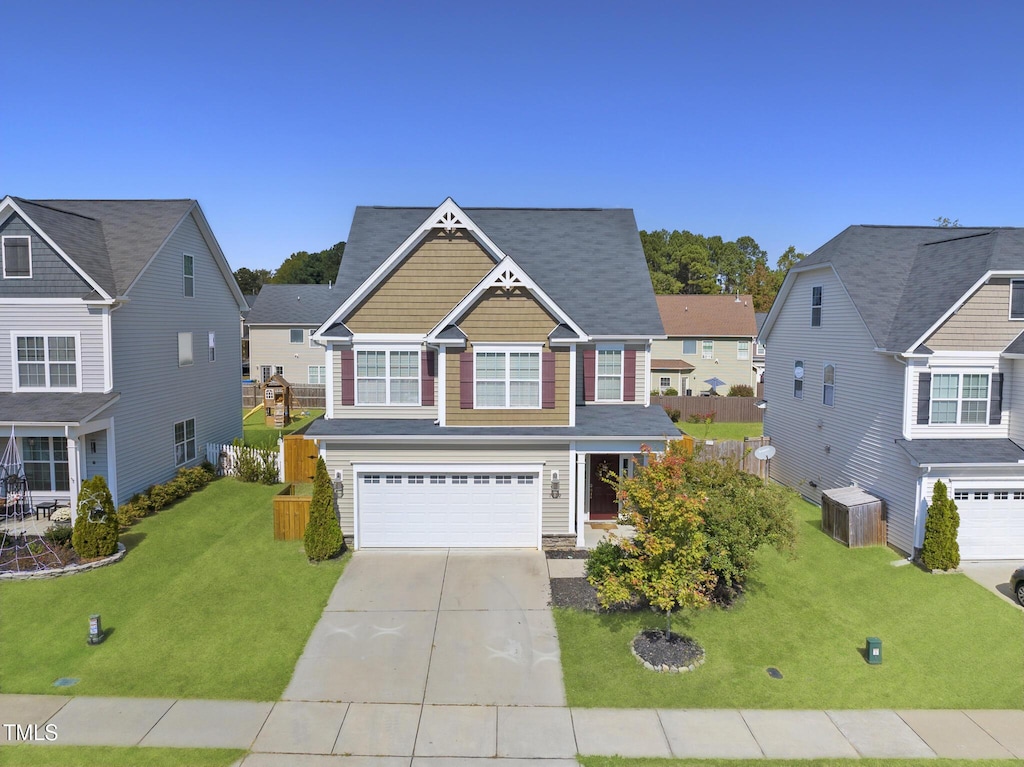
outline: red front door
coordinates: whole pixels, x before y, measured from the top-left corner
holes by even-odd
[[[590,456],[590,475],[589,479],[590,493],[590,520],[615,520],[618,515],[618,505],[615,488],[604,479],[609,473],[619,475],[619,456],[615,454],[595,454]]]

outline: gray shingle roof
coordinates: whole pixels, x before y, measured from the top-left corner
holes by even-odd
[[[937,439],[895,440],[909,455],[916,466],[930,465],[1024,464],[1024,450],[1010,439],[992,438],[985,439]]]
[[[550,209],[464,208],[465,212],[504,253],[514,259],[551,299],[590,335],[664,335],[632,209]],[[434,208],[360,207],[356,209],[338,276],[338,284],[345,287],[345,297],[354,292],[387,257],[424,221]]]
[[[1004,354],[1024,354],[1024,332],[1021,332],[1003,351]]]
[[[182,219],[196,204],[194,200],[28,200],[13,198],[38,225],[49,236],[105,290],[112,295],[122,295]]]
[[[988,271],[1012,270],[1024,267],[1024,228],[952,228],[928,227],[851,226],[803,260],[797,269],[831,263],[857,307],[878,347],[892,351],[905,351]]]
[[[353,418],[317,419],[306,430],[307,437],[374,438],[453,438],[461,436],[470,438],[489,437],[532,437],[548,441],[589,437],[632,438],[652,441],[678,437],[680,433],[663,409],[657,406],[645,407],[634,405],[601,405],[576,408],[576,427],[539,426],[535,427],[441,427],[427,419],[360,419]]]
[[[121,394],[117,393],[10,392],[1,392],[0,397],[0,424],[15,424],[19,423],[32,424],[77,424],[96,414],[119,398]]]
[[[247,324],[277,324],[320,325],[341,304],[343,297],[338,289],[320,284],[264,284],[252,305],[246,320]]]

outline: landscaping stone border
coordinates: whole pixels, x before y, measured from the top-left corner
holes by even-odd
[[[125,545],[119,542],[117,552],[111,556],[91,562],[65,566],[61,568],[40,570],[0,573],[0,581],[7,580],[18,580],[54,578],[66,575],[70,575],[110,565],[123,559],[127,551]]]
[[[656,666],[645,660],[637,653],[634,644],[636,636],[629,642],[631,652],[638,662],[649,670],[661,673],[685,673],[694,671],[705,663],[706,657],[706,652],[702,646],[700,657],[688,665],[678,666],[667,664]]]

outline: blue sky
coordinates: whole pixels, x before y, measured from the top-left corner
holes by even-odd
[[[790,244],[808,253],[851,223],[928,225],[940,214],[970,225],[1024,225],[1024,59],[1020,45],[1024,5],[1016,0],[979,4],[932,2],[628,2],[403,3],[397,2],[38,2],[4,4],[3,17],[8,93],[0,126],[0,193],[33,198],[198,198],[233,267],[274,268],[292,251],[321,249],[346,238],[353,208],[360,204],[435,206],[450,194],[461,206],[632,207],[640,229],[684,229],[729,239],[750,234],[775,259]]]

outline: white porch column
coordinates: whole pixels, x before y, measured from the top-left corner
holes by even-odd
[[[107,476],[109,489],[111,493],[113,502],[115,509],[120,505],[120,500],[118,492],[116,447],[115,440],[115,429],[114,418],[111,417],[106,431],[107,455]]]
[[[575,491],[576,513],[577,547],[583,548],[585,544],[584,534],[587,491],[586,453],[578,452],[575,455]]]
[[[82,472],[80,464],[81,459],[77,448],[78,442],[68,434],[67,441],[69,480],[70,504],[73,523],[75,521],[77,513],[77,500],[80,487]]]

